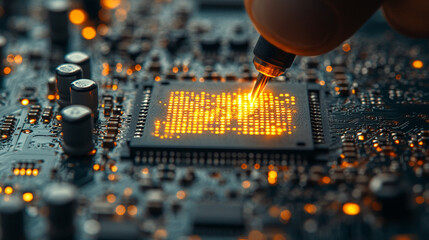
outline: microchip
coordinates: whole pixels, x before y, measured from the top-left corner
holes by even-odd
[[[193,220],[193,233],[198,235],[209,236],[217,235],[228,236],[237,236],[244,233],[245,229],[245,225],[242,206],[238,203],[228,203],[206,202],[204,203],[199,203],[196,207],[195,214]]]
[[[246,159],[257,156],[261,159],[268,158],[273,159],[275,155],[260,155],[261,153],[276,154],[277,160],[288,160],[285,158],[299,158],[315,150],[315,145],[320,144],[320,136],[324,136],[321,110],[319,104],[319,92],[315,90],[310,91],[306,84],[280,83],[273,82],[268,85],[261,96],[252,104],[250,100],[250,92],[252,88],[252,83],[221,82],[159,82],[150,87],[145,87],[134,115],[130,147],[133,157],[139,157],[143,159],[169,157],[173,156],[177,159],[177,155],[188,158],[191,156],[207,159],[213,154],[223,154],[225,159]],[[317,96],[310,99],[316,91]]]

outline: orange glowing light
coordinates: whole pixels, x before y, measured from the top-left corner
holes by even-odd
[[[164,139],[179,138],[183,135],[188,134],[202,134],[209,133],[218,135],[230,133],[240,135],[255,135],[278,136],[285,134],[291,135],[296,126],[293,126],[292,120],[292,116],[297,110],[294,105],[296,104],[296,98],[288,94],[280,94],[276,97],[271,93],[266,91],[259,97],[255,103],[251,103],[250,94],[241,92],[240,88],[237,92],[224,92],[220,94],[212,94],[204,92],[178,91],[172,91],[170,94],[168,104],[160,104],[162,108],[167,108],[165,120],[159,119],[155,120],[155,129],[152,135],[159,138]]]
[[[86,20],[86,14],[84,10],[80,9],[73,9],[69,14],[69,19],[71,23],[78,25],[84,23]]]
[[[99,171],[100,169],[100,165],[99,164],[95,164],[94,166],[93,164],[93,170],[95,171]]]
[[[14,55],[12,54],[8,54],[6,60],[8,61],[6,62],[12,63],[14,60]]]
[[[172,71],[174,72],[172,73],[177,73],[179,71],[178,67],[173,67]]]
[[[283,221],[289,221],[292,215],[290,211],[288,210],[283,210],[282,212],[281,210],[280,217]]]
[[[121,0],[101,0],[101,5],[103,8],[112,9],[113,9],[119,6],[121,2]]]
[[[11,72],[11,68],[10,67],[6,67],[3,69],[3,73],[6,75],[10,74]]]
[[[268,174],[268,178],[277,178],[278,175],[276,171],[269,171]]]
[[[112,203],[114,203],[116,200],[116,196],[115,195],[111,193],[112,194],[108,194],[106,197],[107,202]]]
[[[186,198],[186,192],[182,190],[181,190],[176,193],[176,197],[180,200],[182,200]]]
[[[327,72],[332,72],[333,68],[332,66],[327,66],[326,69]]]
[[[417,204],[422,204],[426,201],[425,200],[423,196],[417,196],[416,199],[415,198]]]
[[[145,168],[141,170],[142,174],[146,174],[145,175],[149,173],[149,169],[147,168]]]
[[[346,203],[344,204],[342,209],[345,214],[354,216],[355,215],[359,214],[360,212],[360,206],[358,204],[354,203]]]
[[[260,169],[260,163],[259,165],[258,163],[254,165],[255,170],[256,169]]]
[[[343,44],[342,48],[344,52],[348,52],[352,49],[351,48],[350,44],[346,43],[344,44]]]
[[[322,80],[318,83],[322,86],[323,86],[327,83],[323,80]]]
[[[26,175],[28,176],[32,174],[32,169],[28,168],[26,171]]]
[[[127,207],[127,209],[128,215],[133,216],[135,216],[137,214],[138,210],[136,206],[135,205],[131,205]]]
[[[241,163],[241,169],[244,169],[242,170],[247,169],[247,164],[243,163],[242,165]]]
[[[247,180],[246,180],[242,182],[242,186],[245,190],[246,189],[250,188],[251,184],[251,182]]]
[[[109,174],[108,176],[108,180],[111,181],[115,181],[116,179],[116,175],[114,174]]]
[[[96,36],[96,29],[95,31],[94,27],[89,26],[84,28],[83,28],[81,32],[82,37],[88,40],[94,39]]]
[[[21,64],[23,60],[22,56],[20,55],[16,55],[14,59],[15,63],[17,64]]]
[[[136,66],[134,67],[136,71],[140,71],[142,68],[140,64],[136,64],[138,65],[134,65]]]
[[[15,175],[19,175],[20,172],[18,168],[15,168],[13,171],[14,176]]]
[[[13,192],[13,188],[10,186],[8,186],[4,188],[4,193],[8,195],[12,194]]]
[[[37,169],[33,169],[32,174],[33,176],[37,176],[39,174],[39,170]]]
[[[22,105],[25,106],[29,104],[29,100],[27,99],[22,99],[21,102]]]
[[[125,214],[126,213],[126,209],[124,205],[118,205],[115,210],[116,214],[121,216]]]
[[[305,204],[304,207],[304,211],[308,212],[307,213],[312,215],[316,213],[317,211],[317,207],[313,204]]]
[[[414,60],[412,63],[413,68],[414,68],[418,69],[423,68],[424,65],[422,61],[420,60]]]
[[[55,100],[56,97],[54,96],[56,95],[50,94],[47,96],[48,100],[52,100],[50,101]]]
[[[160,76],[156,76],[155,79],[155,81],[159,82],[161,79],[161,77]]]
[[[23,194],[22,197],[23,201],[27,202],[31,202],[34,198],[33,194],[29,192],[27,192]]]
[[[329,184],[331,181],[330,177],[326,176],[325,176],[322,178],[322,182],[325,184]]]

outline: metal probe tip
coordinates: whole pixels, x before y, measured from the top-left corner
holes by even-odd
[[[259,74],[253,88],[251,95],[251,103],[255,103],[253,102],[257,99],[264,89],[267,83],[267,82],[272,78],[261,73],[259,73]]]

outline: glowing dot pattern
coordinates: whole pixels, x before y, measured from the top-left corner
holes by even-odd
[[[155,119],[155,127],[152,135],[161,139],[166,139],[179,138],[185,135],[206,134],[212,134],[221,135],[225,134],[279,136],[285,134],[291,134],[296,127],[292,123],[292,115],[296,114],[296,97],[286,93],[275,96],[271,93],[266,91],[252,104],[250,100],[250,93],[241,91],[239,88],[237,92],[223,92],[219,94],[213,94],[206,92],[178,91],[172,91],[169,96],[168,103],[159,102],[161,108],[166,108],[166,114],[165,119]]]

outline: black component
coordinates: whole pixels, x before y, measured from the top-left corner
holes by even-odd
[[[167,46],[168,51],[172,52],[170,53],[175,53],[183,44],[187,38],[187,34],[186,30],[182,29],[178,29],[170,32],[169,33],[167,37],[168,41]]]
[[[96,82],[92,80],[88,79],[80,79],[71,83],[70,92],[71,90],[71,104],[76,105],[83,105],[89,107],[94,115],[94,119],[98,119],[98,87]]]
[[[61,109],[62,108],[69,105],[70,105],[70,86],[73,81],[77,80],[82,78],[82,70],[78,65],[72,64],[63,64],[59,66],[58,66],[56,70],[56,82],[57,92],[59,96],[58,103]]]
[[[75,64],[81,67],[82,69],[82,78],[91,79],[91,73],[90,56],[85,53],[75,51],[77,52],[72,52],[65,55],[64,59],[65,63],[68,63]]]
[[[249,47],[249,43],[250,44],[248,35],[244,34],[234,34],[236,35],[232,35],[232,36],[229,40],[229,45],[231,49],[231,50],[241,52],[247,51]]]
[[[7,42],[7,40],[4,36],[0,35],[0,89],[2,89],[3,85],[3,78],[1,70],[3,69],[3,65],[4,53]]]
[[[168,135],[164,138],[155,136],[155,123],[166,118],[170,95],[175,92],[182,91],[197,95],[203,92],[216,95],[242,89],[243,92],[250,91],[252,83],[224,82],[220,83],[212,82],[183,82],[173,81],[166,83],[155,83],[151,95],[154,99],[150,102],[149,106],[138,104],[133,115],[130,147],[132,159],[136,156],[144,161],[148,161],[150,151],[153,164],[162,159],[166,150],[174,153],[169,160],[178,163],[185,163],[188,154],[200,159],[211,158],[212,154],[224,154],[225,164],[229,164],[237,158],[261,161],[253,158],[255,155],[249,153],[267,153],[274,152],[283,154],[277,160],[294,156],[299,158],[312,155],[311,152],[317,149],[323,150],[328,146],[326,134],[325,106],[319,103],[324,95],[316,89],[310,91],[318,94],[311,99],[311,111],[310,107],[310,100],[308,88],[304,84],[280,83],[268,84],[266,92],[270,92],[275,96],[282,94],[289,94],[295,97],[297,105],[290,105],[291,110],[298,110],[292,116],[292,125],[296,127],[289,133],[273,136],[267,140],[266,135],[254,135],[238,134],[234,132],[227,132],[223,134],[217,134],[207,129],[198,134],[189,133]],[[231,126],[225,126],[231,130],[242,126],[232,120]],[[316,124],[317,132],[312,133],[312,124]],[[238,152],[248,153],[238,157]],[[148,98],[138,99],[137,103]],[[160,136],[164,133],[161,126]],[[191,97],[188,101],[193,101]]]
[[[406,187],[399,177],[391,174],[380,174],[371,179],[369,186],[372,193],[376,198],[377,202],[381,204],[381,213],[384,217],[394,219],[401,219],[405,217],[411,213],[410,208],[411,204],[409,195]]]
[[[91,109],[85,106],[79,105],[72,105],[65,108],[61,111],[62,119],[62,126],[63,138],[62,147],[66,153],[73,156],[76,155],[76,156],[85,155],[92,151],[94,147],[92,136],[93,124],[94,126],[93,115]]]
[[[52,45],[57,45],[63,47],[67,47],[68,42],[69,38],[69,30],[68,13],[69,5],[68,1],[62,0],[55,1],[51,0],[47,2],[46,8],[48,12],[50,31],[50,37]]]
[[[244,221],[242,205],[238,203],[232,202],[225,203],[215,202],[203,202],[205,203],[200,203],[196,206],[194,219],[193,222],[193,233],[196,234],[206,236],[237,236],[241,234],[245,231],[245,223]]]
[[[227,10],[225,9],[233,10],[237,9],[237,10],[241,9],[240,10],[244,8],[244,5],[243,1],[239,0],[198,0],[199,7],[203,9],[212,9]]]
[[[73,240],[75,235],[75,227],[74,220],[76,212],[77,204],[77,189],[73,185],[66,183],[57,183],[49,185],[43,192],[43,197],[47,205],[49,212],[48,218],[49,224],[49,229],[48,234],[50,240]]]
[[[7,40],[5,36],[1,35],[0,36],[0,69],[2,69],[3,65],[4,54],[6,45],[7,44]]]
[[[210,34],[205,34],[202,38],[200,42],[201,48],[204,52],[217,52],[219,49],[221,44],[221,40],[219,36],[214,34],[212,34],[208,33]]]
[[[24,229],[24,213],[25,207],[23,203],[18,197],[13,197],[7,200],[7,201],[3,199],[0,204],[0,209],[1,231],[1,239],[6,240],[22,240],[26,239]]]
[[[288,53],[283,51],[270,43],[261,36],[260,36],[256,45],[254,49],[254,56],[268,63],[275,65],[284,69],[285,69],[289,68],[292,64],[296,56],[295,54]]]
[[[140,232],[136,221],[125,220],[120,222],[116,221],[106,220],[102,219],[100,222],[100,229],[98,234],[96,238],[98,240],[136,240],[140,239]]]

